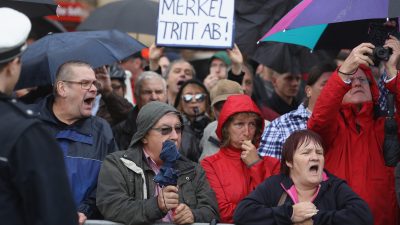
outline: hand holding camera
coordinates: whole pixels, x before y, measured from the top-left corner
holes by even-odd
[[[395,59],[391,57],[393,53],[394,48],[396,48],[396,43],[400,37],[400,33],[398,31],[397,26],[395,21],[388,20],[390,21],[382,24],[380,23],[371,23],[369,29],[369,40],[375,47],[373,53],[371,55],[375,65],[378,66],[381,61],[386,62],[391,61],[391,65]]]
[[[391,78],[397,75],[400,58],[400,43],[399,39],[394,36],[390,35],[389,39],[386,40],[384,45],[383,47],[390,50],[390,54],[387,60],[384,60],[384,65],[388,76]]]
[[[361,64],[367,66],[372,65],[373,63],[372,59],[368,56],[372,55],[373,51],[375,47],[373,44],[369,43],[362,43],[353,49],[348,56],[339,69],[339,74],[342,78],[343,80],[347,80],[348,78],[347,76],[355,74],[357,72],[358,68]]]

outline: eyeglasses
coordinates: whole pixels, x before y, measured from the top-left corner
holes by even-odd
[[[159,132],[163,135],[167,135],[171,134],[172,130],[174,129],[177,134],[180,134],[182,131],[184,127],[184,125],[180,124],[178,125],[174,126],[176,127],[166,126],[158,128],[152,128],[150,129],[155,130]]]
[[[206,94],[204,93],[198,93],[200,94],[190,95],[192,94],[187,94],[182,96],[183,101],[187,103],[191,102],[193,98],[194,98],[196,102],[203,102],[205,100]]]
[[[75,84],[80,84],[82,89],[87,90],[89,90],[92,86],[93,84],[98,90],[101,86],[100,83],[96,80],[92,81],[88,80],[77,81],[73,81],[63,80],[63,82],[65,82]]]
[[[370,81],[366,78],[362,77],[351,77],[350,80],[352,84],[355,80],[357,80],[362,84],[370,83],[368,82]]]

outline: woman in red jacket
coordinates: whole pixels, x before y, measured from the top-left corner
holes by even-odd
[[[248,95],[234,95],[227,98],[221,111],[218,122],[216,133],[221,141],[221,146],[220,151],[211,156],[204,158],[201,162],[209,182],[216,195],[218,203],[221,221],[227,223],[233,223],[232,217],[237,204],[265,179],[270,176],[278,173],[280,165],[278,160],[270,157],[260,157],[257,150],[264,127],[264,121],[258,108]]]

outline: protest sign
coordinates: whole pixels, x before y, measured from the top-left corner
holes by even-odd
[[[234,0],[159,0],[159,12],[158,27],[156,41],[157,46],[187,47],[202,48],[218,48],[222,49],[231,48],[233,44],[234,16]]]

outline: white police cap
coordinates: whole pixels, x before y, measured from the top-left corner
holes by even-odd
[[[0,46],[0,63],[9,61],[20,55],[26,47],[25,43],[31,29],[31,22],[27,16],[13,9],[9,8],[2,7],[0,10]]]

